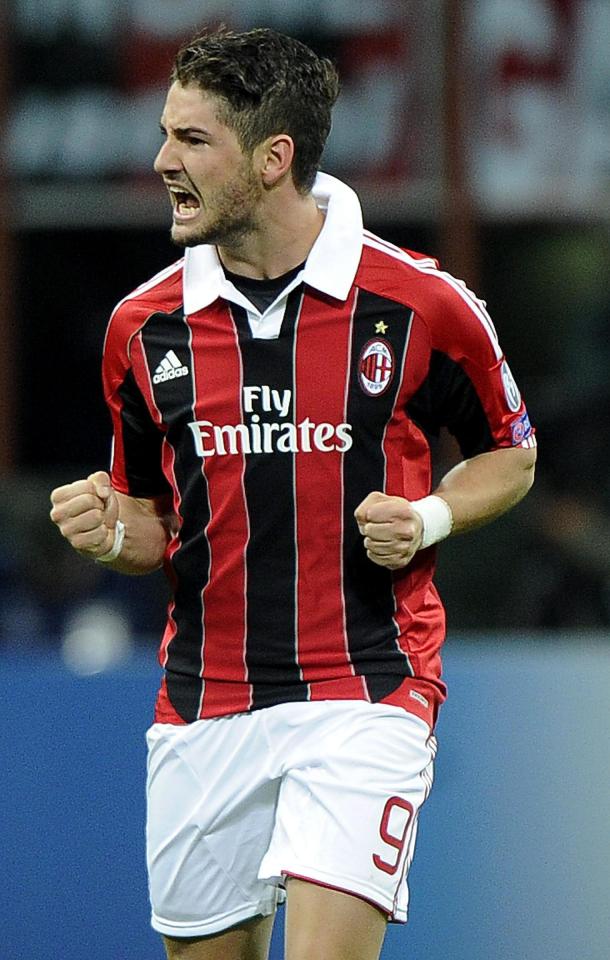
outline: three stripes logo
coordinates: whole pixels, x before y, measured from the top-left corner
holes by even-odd
[[[187,366],[183,365],[174,351],[170,349],[166,354],[156,369],[153,378],[153,384],[157,384],[172,380],[188,375],[189,371]]]

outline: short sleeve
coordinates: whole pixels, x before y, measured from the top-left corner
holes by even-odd
[[[153,498],[170,493],[171,488],[162,470],[162,458],[164,434],[161,428],[153,419],[134,375],[129,354],[129,346],[136,332],[145,320],[126,303],[117,309],[111,318],[104,347],[102,370],[105,399],[112,419],[113,437],[111,464],[111,478],[114,489],[134,497]]]
[[[516,446],[535,447],[535,435],[522,397],[499,343],[496,331],[483,302],[477,298],[459,280],[439,271],[426,278],[427,286],[425,294],[419,298],[418,311],[427,328],[430,342],[430,357],[427,375],[409,402],[409,415],[423,431],[437,435],[441,427],[446,427],[458,441],[463,456],[468,457],[498,448]]]

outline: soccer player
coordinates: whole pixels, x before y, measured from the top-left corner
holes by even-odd
[[[104,350],[103,383],[114,426],[112,468],[53,490],[51,517],[76,551],[126,574],[142,574],[164,565],[174,591],[159,654],[164,675],[149,736],[147,850],[153,927],[162,934],[169,960],[261,960],[266,956],[276,903],[287,899],[286,952],[287,960],[372,960],[379,957],[387,921],[407,920],[406,876],[413,856],[418,814],[432,783],[435,718],[445,695],[439,653],[444,635],[444,611],[432,581],[436,542],[492,520],[520,501],[532,483],[536,444],[525,408],[484,305],[429,257],[404,251],[364,230],[358,198],[347,185],[317,171],[339,85],[334,67],[298,41],[265,29],[204,34],[178,52],[161,121],[163,141],[154,166],[167,187],[173,210],[172,237],[186,255],[120,301],[111,318]],[[430,437],[448,426],[465,457],[431,493]]]

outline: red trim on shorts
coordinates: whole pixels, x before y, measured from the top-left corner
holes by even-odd
[[[351,890],[313,878],[282,870],[281,873],[283,877],[292,878],[311,883],[315,885],[353,896],[363,901],[376,908],[386,915],[389,919],[393,919],[394,915],[392,911],[366,896],[358,892]]]

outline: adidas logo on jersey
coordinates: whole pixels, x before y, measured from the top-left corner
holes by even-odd
[[[188,375],[189,371],[187,366],[183,365],[173,350],[169,350],[161,362],[156,369],[153,378],[153,383],[157,384]]]

